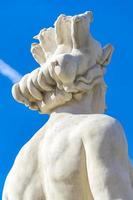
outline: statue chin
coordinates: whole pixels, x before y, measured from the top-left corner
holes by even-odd
[[[106,108],[105,98],[106,92],[106,86],[104,79],[105,67],[110,62],[113,51],[113,47],[109,44],[102,48],[99,42],[92,37],[89,29],[93,19],[93,12],[89,11],[82,14],[74,16],[70,16],[60,15],[57,19],[53,28],[42,29],[35,38],[40,42],[32,44],[31,51],[33,56],[38,63],[39,67],[26,75],[17,83],[12,87],[12,93],[15,100],[23,104],[33,110],[36,110],[43,114],[47,113],[51,115],[48,121],[24,146],[20,151],[6,179],[3,194],[2,200],[93,200],[133,200],[133,171],[128,154],[128,149],[124,131],[120,123],[115,119],[107,115],[103,114]]]

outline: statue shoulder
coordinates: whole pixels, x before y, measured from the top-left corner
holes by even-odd
[[[88,115],[88,121],[90,121],[92,123],[96,123],[95,126],[98,122],[99,125],[107,124],[106,123],[110,124],[114,123],[112,124],[116,123],[120,124],[120,122],[115,118],[111,116],[104,114],[92,114]]]
[[[83,140],[87,140],[87,138],[93,139],[91,138],[96,138],[100,140],[102,139],[103,140],[108,138],[111,139],[115,138],[120,139],[120,138],[125,140],[124,135],[125,135],[124,130],[120,122],[116,119],[110,116],[103,114],[91,114],[93,115],[88,115],[88,117],[84,120],[82,128],[83,127],[84,130],[83,133]]]
[[[42,140],[44,133],[45,135],[46,129],[44,125],[41,129],[36,132],[33,136],[20,150],[15,160],[13,167],[18,168],[18,166],[22,166],[26,164],[30,163],[31,166],[37,158],[37,156],[39,145]]]

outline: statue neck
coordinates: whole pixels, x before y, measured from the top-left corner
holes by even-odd
[[[88,101],[85,101],[81,100],[83,101],[71,100],[73,101],[69,102],[62,106],[55,108],[53,112],[56,113],[64,113],[79,114],[91,114],[93,113],[91,105],[91,102],[90,101],[86,102]]]
[[[76,100],[74,99],[64,105],[61,106],[54,109],[52,113],[63,113],[80,114],[93,114],[100,113],[100,114],[104,113],[105,109],[105,92],[102,91],[102,87],[98,87],[93,91],[91,91],[83,95],[81,100]]]

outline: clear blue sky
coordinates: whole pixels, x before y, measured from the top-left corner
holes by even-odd
[[[91,27],[92,32],[94,37],[100,41],[104,45],[107,43],[113,43],[115,50],[111,63],[108,67],[106,77],[106,81],[108,85],[107,100],[108,109],[107,114],[116,117],[124,125],[129,146],[129,153],[131,158],[133,159],[133,121],[132,117],[133,109],[133,20],[133,4],[132,0],[83,0],[25,0],[21,1],[13,0],[0,0],[0,58],[23,75],[31,71],[38,66],[30,54],[30,46],[33,40],[32,37],[38,33],[41,28],[52,26],[55,20],[60,13],[68,14],[71,15],[81,13],[87,10],[92,10],[94,13],[94,21]],[[15,157],[22,145],[45,123],[48,118],[48,115],[40,115],[37,113],[29,110],[22,105],[13,100],[11,93],[12,82],[6,77],[0,74],[0,192],[1,192],[5,177],[13,163]]]

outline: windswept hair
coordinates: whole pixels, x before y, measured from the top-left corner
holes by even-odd
[[[31,47],[31,51],[33,56],[40,66],[34,70],[30,73],[25,75],[20,81],[14,85],[12,90],[13,96],[16,100],[24,104],[32,109],[38,110],[44,113],[50,113],[55,108],[65,104],[73,99],[79,101],[86,92],[92,91],[99,85],[104,93],[106,87],[103,79],[104,71],[104,66],[108,64],[113,50],[111,44],[103,48],[101,46],[97,41],[93,39],[88,28],[93,19],[92,12],[88,11],[83,14],[74,16],[70,16],[60,15],[55,23],[54,28],[42,29],[37,36],[33,37],[39,40],[39,43],[33,43]]]

